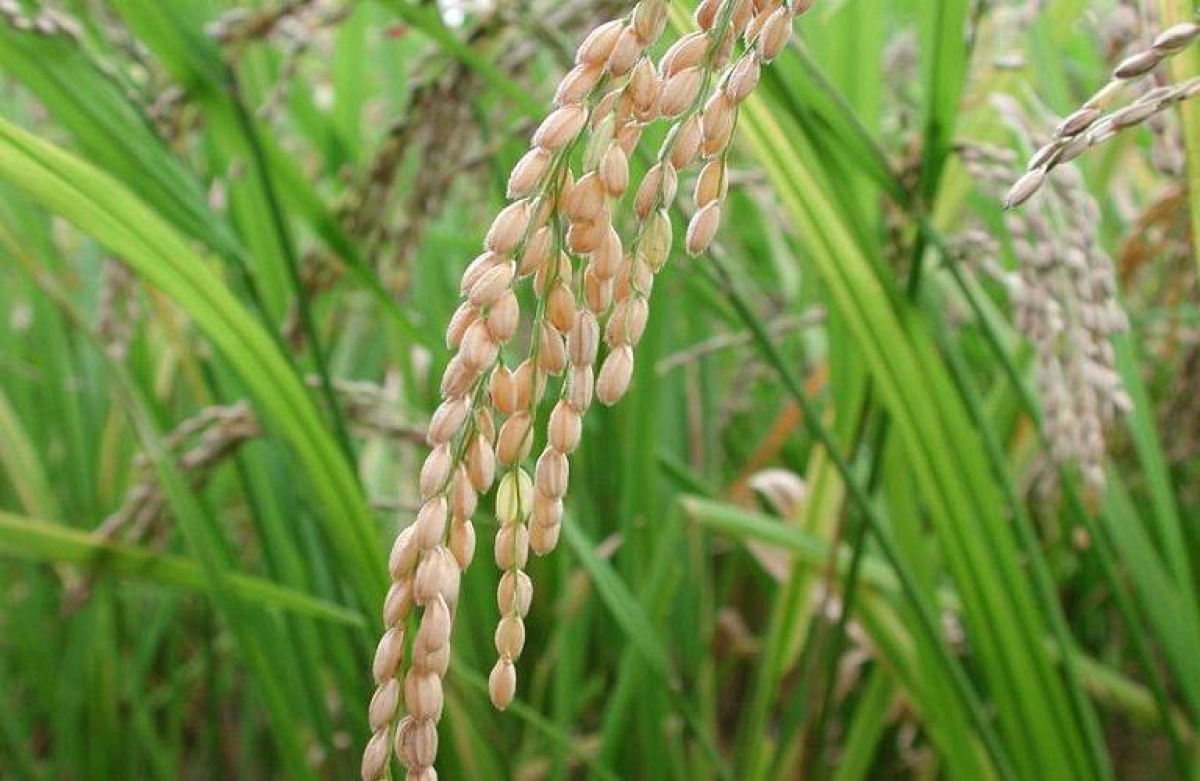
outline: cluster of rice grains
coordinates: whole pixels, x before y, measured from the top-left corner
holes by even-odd
[[[1131,54],[1117,65],[1109,82],[1058,125],[1051,141],[1039,149],[1028,163],[1028,171],[1011,187],[1004,204],[1010,208],[1021,205],[1036,193],[1054,168],[1073,160],[1092,147],[1106,142],[1122,131],[1145,123],[1180,102],[1194,98],[1200,91],[1200,75],[1175,84],[1159,86],[1144,92],[1127,105],[1105,114],[1106,109],[1134,81],[1152,73],[1165,61],[1192,45],[1200,36],[1200,24],[1185,21],[1160,33],[1148,48]]]
[[[1039,388],[1054,461],[1077,463],[1087,484],[1096,492],[1104,489],[1105,427],[1115,415],[1129,411],[1130,401],[1115,370],[1111,336],[1128,328],[1127,318],[1115,298],[1116,284],[1112,261],[1096,241],[1099,212],[1071,162],[1090,148],[1111,139],[1116,133],[1154,120],[1174,104],[1200,94],[1200,77],[1143,90],[1136,98],[1114,111],[1108,108],[1126,89],[1140,87],[1139,81],[1200,38],[1200,25],[1185,21],[1158,34],[1147,48],[1131,52],[1115,67],[1109,82],[1059,124],[1050,141],[1035,152],[1024,173],[1005,195],[1005,206],[1011,208],[1024,204],[1051,182],[1050,193],[1035,210],[1009,214],[1008,223],[1021,267],[1013,296],[1018,326],[1031,341],[1037,354]],[[1019,133],[1024,133],[1017,109],[1000,107]],[[1050,173],[1060,171],[1051,181]]]
[[[442,378],[443,401],[430,422],[427,439],[432,450],[419,476],[423,503],[414,523],[399,533],[388,562],[393,582],[382,611],[386,628],[372,669],[378,687],[368,710],[372,736],[363,755],[362,776],[367,781],[385,778],[392,749],[414,779],[433,779],[452,626],[462,571],[471,563],[477,542],[472,520],[479,496],[496,487],[494,556],[501,573],[497,594],[500,618],[495,637],[498,659],[488,681],[492,701],[501,710],[513,700],[533,588],[525,569],[529,552],[548,554],[558,543],[571,455],[580,442],[582,419],[594,400],[612,405],[625,394],[633,375],[634,351],[645,329],[654,277],[670,256],[673,232],[670,215],[681,173],[696,165],[695,212],[686,231],[686,250],[693,255],[706,251],[719,227],[726,188],[726,159],[739,105],[757,86],[761,64],[772,60],[790,39],[794,17],[808,10],[813,0],[703,0],[694,16],[698,29],[679,38],[656,64],[647,53],[666,29],[668,0],[641,0],[629,15],[594,29],[577,50],[576,63],[558,87],[554,109],[533,134],[531,148],[514,168],[509,183],[510,204],[499,213],[486,236],[484,251],[464,272],[461,289],[465,299],[448,327],[447,346],[457,350]],[[636,188],[631,187],[629,162],[648,123],[671,122],[656,161]],[[535,297],[527,358],[511,367],[504,352],[520,327],[522,312],[514,286],[531,279]],[[628,190],[632,190],[633,240],[624,243],[613,218]],[[551,387],[558,388],[543,438],[534,429],[538,411]],[[531,472],[525,468],[536,440],[545,442]]]

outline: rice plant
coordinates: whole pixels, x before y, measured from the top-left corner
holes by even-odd
[[[7,327],[0,338],[0,778],[52,778],[1005,778],[1200,778],[1200,583],[1195,572],[1200,551],[1200,344],[1195,296],[1200,259],[1200,23],[1187,1],[669,0],[550,2],[0,0],[0,297]]]

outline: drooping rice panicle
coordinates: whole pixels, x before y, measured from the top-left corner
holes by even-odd
[[[368,713],[373,734],[363,756],[362,777],[368,781],[385,777],[391,748],[414,779],[435,779],[438,722],[461,572],[472,562],[476,538],[472,522],[478,498],[497,484],[494,558],[502,574],[497,591],[496,663],[488,679],[494,706],[504,710],[514,697],[533,585],[525,571],[530,549],[542,556],[557,546],[569,476],[569,457],[579,445],[584,415],[594,400],[614,405],[633,380],[634,350],[646,327],[653,277],[667,261],[672,245],[671,209],[681,170],[704,159],[694,192],[698,210],[687,229],[689,253],[704,253],[716,234],[727,186],[726,159],[739,105],[756,87],[761,66],[778,56],[791,37],[793,17],[809,9],[812,1],[706,0],[696,11],[697,30],[676,40],[657,65],[645,54],[667,26],[667,0],[643,0],[625,17],[594,29],[577,49],[574,66],[557,88],[554,108],[533,134],[531,147],[515,166],[508,182],[509,205],[498,214],[484,242],[484,251],[464,272],[461,289],[465,299],[447,327],[447,347],[457,350],[442,378],[442,403],[430,421],[428,443],[432,449],[421,472],[422,506],[414,523],[399,533],[389,563],[393,583],[384,606],[385,631],[373,665],[377,688]],[[667,139],[633,196],[634,241],[623,243],[615,215],[630,185],[629,164],[648,122],[671,121]],[[519,329],[522,312],[513,287],[531,277],[536,303],[530,316],[528,357],[511,369],[504,350]],[[543,438],[534,429],[550,378],[562,378]],[[545,444],[531,469],[525,466],[538,439]],[[415,635],[407,637],[415,608],[421,608]],[[745,51],[730,64],[739,37],[745,41]],[[410,644],[408,670],[401,669]]]
[[[1192,45],[1200,36],[1200,24],[1185,21],[1160,33],[1149,48],[1131,54],[1116,66],[1109,81],[1079,108],[1064,119],[1055,130],[1052,140],[1040,148],[1028,162],[1027,171],[1013,184],[1004,201],[1006,208],[1014,208],[1024,203],[1037,192],[1055,167],[1073,160],[1090,148],[1108,141],[1119,132],[1142,124],[1176,104],[1194,97],[1200,90],[1200,76],[1177,84],[1158,87],[1143,94],[1124,107],[1111,111],[1106,110],[1131,81],[1149,74],[1165,61]]]

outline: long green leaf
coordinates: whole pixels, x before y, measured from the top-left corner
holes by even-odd
[[[382,595],[385,579],[371,518],[353,472],[322,422],[316,406],[274,341],[226,288],[208,263],[151,209],[111,177],[46,142],[0,120],[0,176],[104,244],[187,312],[240,376],[276,433],[290,443],[321,510],[319,516],[363,607],[373,605]]]

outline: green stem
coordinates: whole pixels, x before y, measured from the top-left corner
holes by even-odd
[[[802,385],[780,353],[769,334],[721,263],[714,257],[711,266],[735,311],[750,329],[760,350],[781,380],[786,391],[800,406],[802,423],[810,435],[821,443],[847,489],[849,496],[863,515],[865,522],[900,581],[904,594],[913,607],[921,626],[921,631],[927,635],[951,681],[954,690],[995,764],[996,771],[1001,778],[1014,779],[1018,777],[1006,750],[997,735],[960,664],[952,656],[941,633],[938,621],[929,605],[922,599],[920,588],[910,572],[902,564],[894,542],[888,534],[882,516],[839,448],[836,439],[822,421],[819,411],[805,393]]]
[[[295,247],[270,172],[265,152],[252,119],[244,103],[236,75],[232,68],[228,68],[226,75],[231,104],[248,145],[255,170],[261,185],[295,299],[296,310],[321,384],[320,392],[324,399],[335,436],[348,462],[353,464],[355,460],[352,442],[335,393],[327,358],[318,334],[301,277]]]

